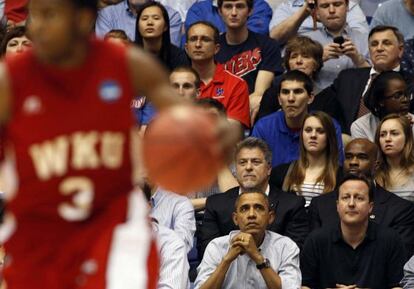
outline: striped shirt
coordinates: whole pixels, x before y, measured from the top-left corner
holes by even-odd
[[[412,176],[406,183],[397,187],[397,186],[390,188],[389,191],[395,194],[400,197],[409,201],[414,202],[414,179]]]
[[[303,196],[305,199],[305,207],[308,207],[312,199],[313,198],[318,196],[322,194],[324,189],[324,184],[320,182],[321,183],[314,183],[304,182],[301,186],[299,191],[295,192],[300,196]]]
[[[156,233],[158,244],[161,263],[160,266],[160,274],[157,289],[167,289],[171,288],[178,289],[186,289],[190,288],[190,285],[188,273],[190,267],[187,258],[187,249],[185,244],[177,234],[172,230],[153,222],[153,228]]]
[[[187,197],[183,196],[158,188],[151,198],[151,205],[152,207],[150,215],[156,219],[160,225],[167,227],[176,232],[183,240],[186,244],[188,253],[193,246],[193,240],[196,227],[194,212],[194,209],[190,201]]]

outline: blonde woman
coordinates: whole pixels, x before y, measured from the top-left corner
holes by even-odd
[[[299,159],[287,164],[283,164],[273,168],[271,175],[270,182],[279,188],[285,191],[293,192],[304,197],[306,201],[306,206],[308,206],[312,198],[324,193],[330,192],[334,190],[336,186],[338,177],[337,175],[340,171],[338,157],[339,156],[334,124],[330,116],[325,113],[320,111],[316,111],[308,114],[304,121],[300,136],[300,152]]]
[[[414,202],[414,167],[413,134],[410,121],[407,117],[396,114],[390,114],[383,119],[378,127],[376,132],[375,141],[380,149],[379,164],[376,174],[376,182],[387,190],[394,193],[399,196],[410,201]]]

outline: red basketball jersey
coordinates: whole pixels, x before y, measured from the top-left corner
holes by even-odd
[[[103,262],[91,259],[91,255],[97,255],[95,243],[103,244],[104,249],[110,249],[110,237],[115,226],[126,220],[127,196],[132,187],[131,132],[134,122],[130,107],[133,91],[128,71],[125,48],[116,45],[91,39],[88,55],[83,64],[76,68],[62,69],[40,63],[32,51],[8,60],[6,64],[10,79],[12,95],[12,116],[7,128],[7,139],[14,146],[19,187],[17,194],[8,207],[17,221],[16,230],[6,244],[7,253],[11,256],[9,265],[5,271],[5,278],[10,288],[60,289],[81,287],[88,283],[88,278],[96,278],[93,272],[102,272]],[[104,288],[106,281],[102,281],[97,288]]]

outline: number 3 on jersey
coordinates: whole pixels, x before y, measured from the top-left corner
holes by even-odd
[[[90,216],[94,197],[94,184],[89,178],[85,177],[67,177],[60,183],[59,187],[59,191],[62,195],[67,196],[72,196],[71,202],[64,202],[58,205],[58,213],[64,220],[73,222],[86,220]]]

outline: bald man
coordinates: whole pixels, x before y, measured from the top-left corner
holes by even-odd
[[[370,220],[388,227],[392,228],[398,232],[404,243],[410,256],[414,253],[414,204],[395,195],[376,184],[374,194],[374,206],[370,216]],[[378,149],[376,145],[367,139],[358,138],[353,140],[347,145],[345,149],[344,174],[364,174],[369,177],[374,175]],[[309,207],[309,211],[311,226],[311,230],[324,226],[337,223],[339,221],[336,207],[337,193],[336,189],[334,192],[326,194],[313,198]]]

